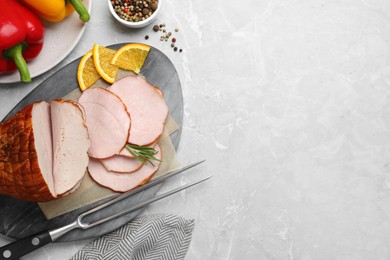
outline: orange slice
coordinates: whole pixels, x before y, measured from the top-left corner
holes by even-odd
[[[140,71],[149,52],[150,47],[146,45],[137,43],[129,44],[124,46],[119,49],[111,60],[111,64],[115,65],[122,69],[134,71],[138,75]]]
[[[97,71],[104,80],[110,83],[114,83],[116,77],[118,72],[118,67],[110,63],[116,52],[116,51],[97,44],[94,44],[93,51],[93,58],[95,67]]]
[[[97,71],[95,67],[92,54],[92,50],[91,50],[85,54],[80,61],[78,68],[77,75],[77,77],[80,89],[83,91],[88,88],[96,82],[101,77]]]

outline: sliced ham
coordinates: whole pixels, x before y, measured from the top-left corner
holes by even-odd
[[[52,134],[53,142],[53,173],[55,190],[57,194],[63,194],[73,189],[76,183],[78,183],[84,176],[89,160],[87,152],[90,146],[87,129],[84,123],[83,113],[79,106],[75,102],[60,100],[55,100],[50,103],[51,107]]]
[[[142,167],[144,163],[139,160],[136,158],[130,158],[126,156],[116,155],[109,158],[100,160],[100,161],[106,170],[109,171],[120,173],[130,173],[136,171]]]
[[[91,176],[97,183],[114,191],[121,192],[125,192],[132,189],[142,185],[151,179],[158,169],[160,162],[158,161],[153,161],[154,167],[148,163],[141,168],[137,171],[128,174],[118,173],[107,171],[99,161],[95,159],[91,159],[88,166],[88,170]],[[155,156],[157,159],[161,160],[161,150],[158,144],[155,148],[158,152]]]
[[[89,142],[81,110],[72,104],[57,100],[50,104],[44,101],[35,103],[26,107],[4,122],[0,124],[0,193],[24,200],[38,202],[49,201],[72,191],[77,187],[85,173],[88,160],[87,153]],[[73,136],[73,128],[78,129],[77,136]],[[80,162],[75,162],[75,156],[80,160]]]
[[[134,76],[128,76],[114,83],[109,89],[112,92],[118,95],[126,105],[127,109],[131,116],[132,124],[131,122],[130,135],[128,141],[129,143],[141,146],[149,145],[156,141],[163,132],[164,126],[168,113],[168,108],[164,100],[161,90],[150,84],[143,78]]]
[[[126,144],[129,136],[130,122],[130,116],[123,102],[118,96],[107,90],[102,88],[95,88],[85,90],[78,101],[84,108],[86,117],[86,122],[91,143],[91,146],[88,152],[90,157],[99,158],[107,158],[119,153]]]

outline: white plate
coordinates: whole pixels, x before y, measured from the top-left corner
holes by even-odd
[[[43,48],[39,55],[33,60],[28,63],[31,78],[33,78],[44,73],[52,68],[62,61],[74,48],[81,38],[88,23],[85,23],[80,20],[77,12],[73,12],[71,15],[60,22],[56,23],[43,22],[45,29],[45,36]],[[18,71],[8,74],[0,75],[0,83],[9,83],[20,82],[20,76]],[[84,0],[83,2],[90,13],[92,0]]]

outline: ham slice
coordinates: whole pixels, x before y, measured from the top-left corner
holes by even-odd
[[[39,202],[48,201],[73,191],[79,184],[86,171],[86,166],[88,161],[87,152],[89,145],[88,137],[81,110],[73,104],[57,100],[50,104],[44,101],[35,103],[26,107],[4,122],[0,124],[0,193],[24,200]],[[71,136],[73,129],[78,129],[77,136]],[[80,161],[75,163],[76,156]],[[55,136],[54,143],[52,136]]]
[[[154,167],[148,163],[138,170],[132,173],[125,174],[121,173],[111,172],[107,171],[99,161],[95,159],[91,159],[88,166],[88,170],[91,176],[97,183],[114,191],[119,192],[125,192],[132,189],[142,185],[151,179],[158,169],[160,165],[160,161],[153,161]],[[158,152],[155,156],[157,159],[161,160],[161,150],[158,144],[155,148]]]
[[[85,90],[78,101],[84,107],[86,118],[86,122],[91,143],[91,146],[88,152],[90,157],[99,158],[107,158],[119,153],[126,144],[129,136],[130,122],[130,116],[126,109],[126,107],[122,101],[118,96],[107,90],[102,88],[95,88]]]
[[[130,173],[136,171],[142,167],[144,163],[139,160],[136,158],[130,158],[126,156],[116,155],[109,158],[100,160],[100,161],[106,170],[109,171],[120,173]]]
[[[118,95],[122,100],[126,106],[129,113],[130,113],[132,122],[131,121],[130,135],[128,141],[129,143],[141,146],[146,146],[151,144],[156,141],[163,132],[164,126],[168,113],[168,108],[164,100],[161,90],[150,84],[143,78],[134,76],[128,76],[114,83],[109,89],[112,92]]]
[[[84,123],[83,113],[79,106],[73,101],[55,100],[50,103],[51,107],[52,134],[53,146],[53,173],[55,190],[57,194],[63,194],[73,189],[75,185],[84,177],[89,160],[87,151],[90,146],[87,129]]]

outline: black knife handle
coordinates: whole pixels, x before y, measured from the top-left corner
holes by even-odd
[[[43,246],[53,241],[49,233],[49,231],[44,231],[33,235],[14,242],[9,244],[2,247],[0,247],[0,260],[6,260],[15,259],[22,256]]]

